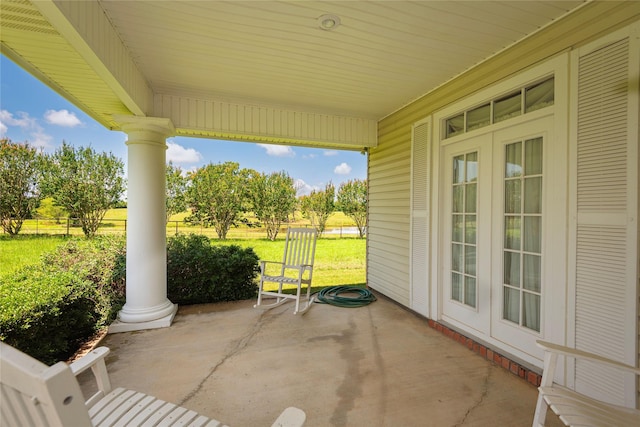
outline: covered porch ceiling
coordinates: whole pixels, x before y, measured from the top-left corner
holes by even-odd
[[[377,121],[584,4],[580,1],[151,1],[99,0],[95,1],[3,0],[0,5],[2,23],[1,51],[109,129],[120,129],[114,114],[171,118],[178,135],[350,149],[360,149],[377,145]]]

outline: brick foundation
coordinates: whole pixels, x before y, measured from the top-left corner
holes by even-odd
[[[428,319],[428,325],[432,328],[446,336],[463,345],[480,356],[502,367],[517,376],[537,387],[541,384],[541,375],[517,363],[487,347],[431,319]]]

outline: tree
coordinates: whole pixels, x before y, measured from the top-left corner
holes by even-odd
[[[57,205],[64,207],[71,216],[78,219],[82,227],[85,236],[90,237],[95,234],[107,210],[116,205],[124,192],[125,182],[123,176],[123,162],[111,153],[97,153],[91,148],[78,147],[77,149],[63,142],[62,146],[49,157],[43,186],[47,194],[54,198]]]
[[[253,174],[250,180],[250,196],[251,208],[256,217],[265,224],[268,239],[275,240],[281,225],[288,220],[289,214],[293,211],[296,204],[296,192],[293,179],[284,171],[280,172],[275,172],[268,175],[257,172]]]
[[[169,162],[166,166],[166,222],[168,222],[171,216],[185,211],[187,207],[186,199],[186,195],[188,180],[183,174],[182,169]]]
[[[341,184],[338,191],[337,198],[337,206],[343,213],[353,219],[357,226],[360,238],[363,238],[366,231],[367,219],[367,181],[354,179]]]
[[[314,190],[307,196],[302,196],[300,204],[303,215],[311,221],[312,226],[314,226],[320,236],[324,232],[328,218],[335,211],[335,187],[330,181],[322,192]]]
[[[246,204],[247,194],[248,171],[239,169],[239,164],[235,162],[227,162],[220,164],[210,164],[200,168],[190,175],[191,184],[187,191],[187,200],[192,212],[191,218],[201,221],[206,225],[213,224],[219,239],[225,240],[230,227],[236,223]]]
[[[55,219],[57,224],[61,223],[60,218],[67,218],[69,215],[63,207],[56,205],[54,200],[52,197],[48,197],[41,200],[39,206],[36,211],[37,218],[46,218]]]
[[[18,234],[25,219],[29,217],[37,207],[41,197],[38,184],[41,176],[41,157],[37,152],[36,148],[32,147],[26,142],[22,144],[12,142],[4,137],[0,142],[0,221],[5,232],[11,235]]]

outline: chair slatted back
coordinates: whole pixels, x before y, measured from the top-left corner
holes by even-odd
[[[283,268],[290,266],[308,265],[313,266],[317,236],[316,230],[312,228],[289,228],[286,237],[283,262]]]
[[[85,403],[84,398],[77,381],[67,364],[60,362],[50,367],[0,341],[0,426],[43,426],[62,427],[69,426],[88,427],[92,425]]]

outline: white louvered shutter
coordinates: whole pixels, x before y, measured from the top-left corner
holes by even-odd
[[[628,156],[637,155],[637,132],[630,127],[634,115],[637,128],[637,112],[630,111],[630,97],[637,97],[637,86],[633,94],[631,79],[634,71],[630,63],[630,42],[628,37],[578,55],[577,116],[577,191],[575,347],[629,363],[634,353],[637,323],[635,303],[627,300],[636,293],[637,267],[637,229],[633,220],[637,209],[632,206],[637,197],[632,193],[637,191],[637,175]],[[616,371],[600,369],[586,362],[579,362],[575,366],[575,385],[577,390],[616,404],[634,404],[633,381]]]
[[[430,190],[430,123],[426,122],[414,126],[413,133],[411,159],[411,219],[410,223],[411,233],[411,263],[410,268],[411,294],[411,309],[425,316],[429,315],[428,306],[429,289],[428,282],[430,252],[429,254],[430,234],[429,226],[430,220],[429,210]]]

